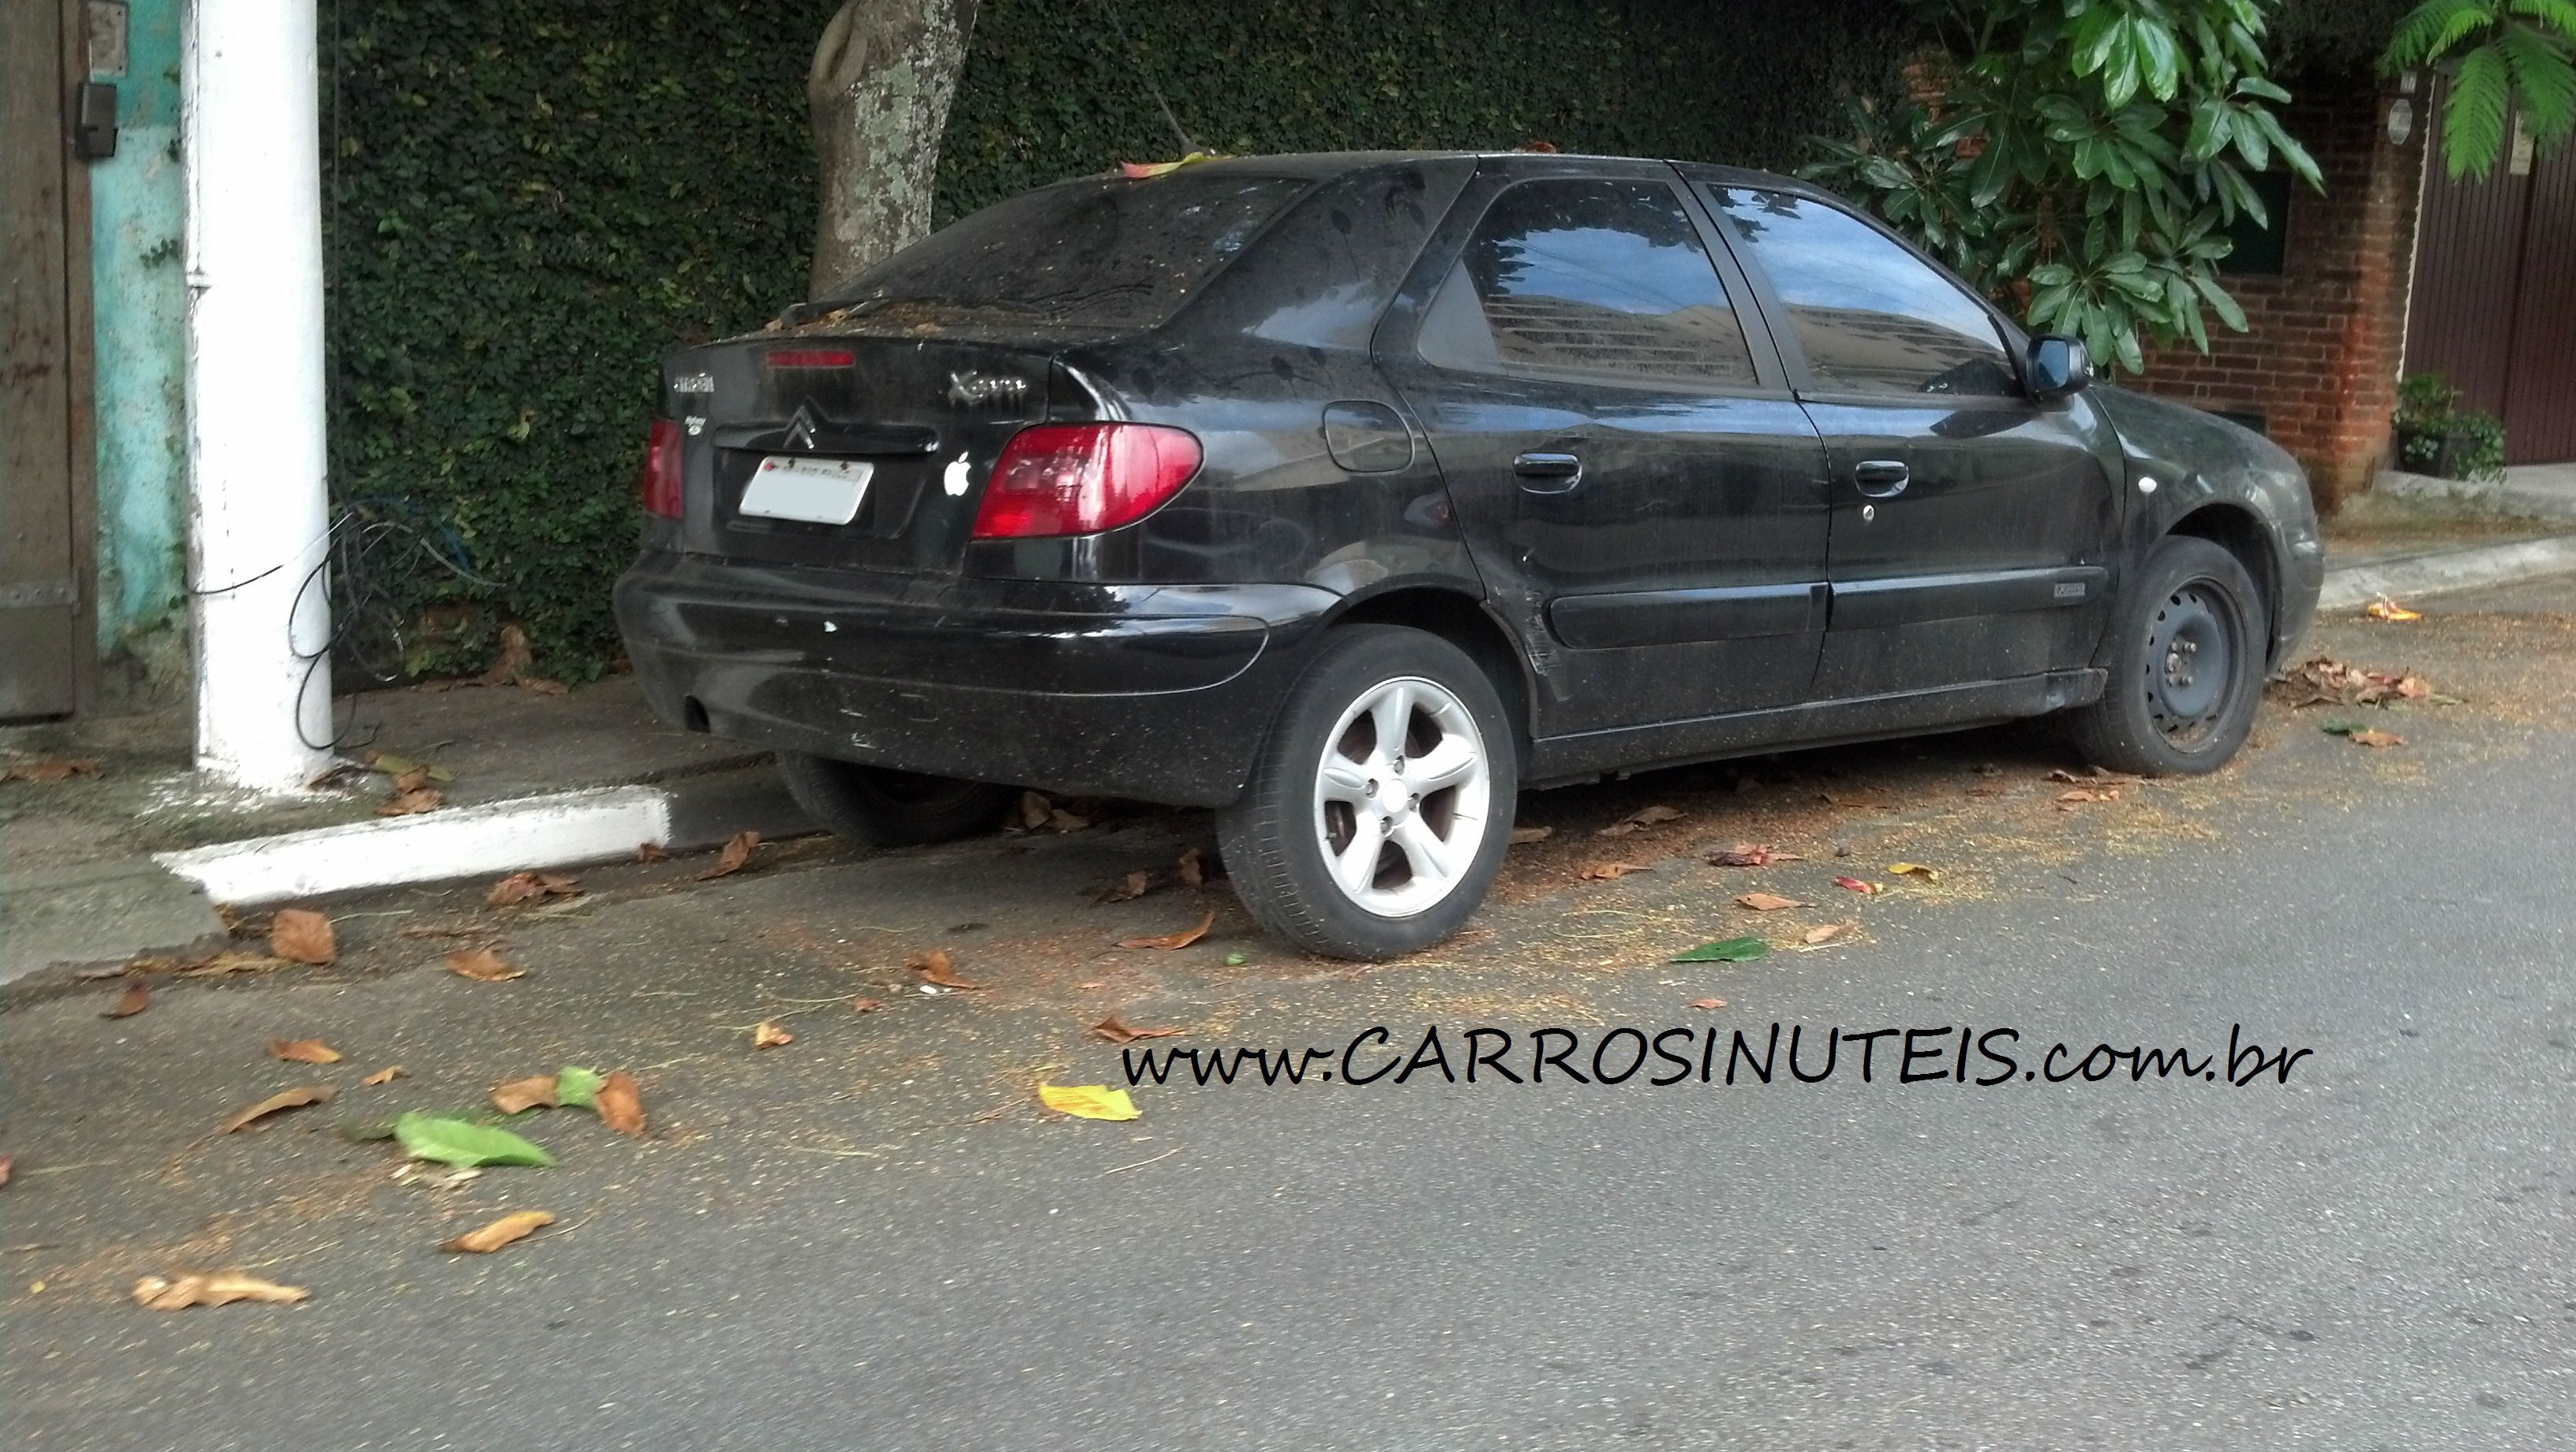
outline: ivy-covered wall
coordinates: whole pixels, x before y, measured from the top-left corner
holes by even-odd
[[[663,353],[676,345],[753,327],[799,296],[812,227],[812,165],[801,93],[806,58],[834,0],[326,0],[322,8],[335,491],[371,527],[343,555],[352,650],[388,673],[479,669],[502,621],[523,621],[543,671],[584,679],[614,657],[607,589],[634,549],[633,475]],[[1829,125],[1840,88],[1892,86],[1903,8],[1886,0],[1292,0],[1228,6],[1192,0],[985,0],[941,160],[941,222],[1031,186],[1196,145],[1238,153],[1332,148],[1553,146],[1787,167],[1801,136]]]

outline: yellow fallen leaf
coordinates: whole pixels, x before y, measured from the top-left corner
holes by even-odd
[[[392,1065],[366,1076],[362,1081],[363,1085],[378,1086],[407,1075],[407,1071],[402,1065]]]
[[[2365,609],[2370,618],[2386,622],[2404,622],[2423,619],[2421,613],[2404,607],[2393,600],[2384,596],[2372,601]]]
[[[508,1214],[478,1229],[443,1242],[442,1248],[452,1252],[467,1253],[490,1253],[510,1244],[555,1221],[555,1215],[545,1211],[521,1211]]]
[[[343,1056],[319,1039],[300,1040],[272,1040],[268,1046],[271,1056],[280,1060],[325,1065],[340,1062]]]
[[[793,1043],[794,1035],[776,1020],[765,1020],[755,1026],[753,1042],[756,1049],[765,1049]]]
[[[1072,1116],[1105,1121],[1124,1121],[1138,1119],[1141,1115],[1126,1090],[1101,1085],[1081,1086],[1059,1086],[1040,1084],[1038,1092],[1042,1102],[1047,1108]]]
[[[230,1270],[210,1273],[183,1273],[174,1278],[147,1275],[133,1286],[133,1299],[149,1310],[177,1310],[197,1306],[217,1306],[244,1300],[274,1303],[288,1303],[306,1300],[310,1293],[304,1288],[280,1285]]]
[[[1938,882],[1942,874],[1937,870],[1921,864],[1910,862],[1898,862],[1890,865],[1888,870],[1891,874],[1901,876],[1912,875],[1921,877],[1928,882]]]
[[[2374,748],[2382,748],[2404,744],[2404,738],[2396,734],[2375,729],[2366,729],[2348,733],[2346,739],[2354,744]]]

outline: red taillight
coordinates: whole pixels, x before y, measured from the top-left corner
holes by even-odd
[[[638,488],[643,507],[648,513],[675,520],[682,518],[683,507],[681,446],[683,433],[676,422],[666,418],[658,418],[652,421],[644,464],[639,476]]]
[[[809,348],[775,349],[766,355],[766,364],[773,369],[814,369],[851,367],[854,363],[854,353],[847,349]]]
[[[1194,476],[1203,458],[1197,438],[1182,429],[1143,424],[1108,423],[1029,427],[1016,434],[1002,450],[982,499],[973,534],[978,538],[1017,538],[1096,533],[1134,522],[1165,502]]]

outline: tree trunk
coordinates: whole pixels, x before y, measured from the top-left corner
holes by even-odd
[[[972,30],[977,0],[844,0],[817,43],[806,86],[818,162],[820,207],[808,288],[815,297],[927,233],[940,143]]]

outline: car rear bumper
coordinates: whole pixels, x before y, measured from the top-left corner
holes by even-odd
[[[616,584],[615,609],[633,666],[656,713],[672,724],[756,744],[916,772],[1032,787],[1064,794],[1124,796],[1179,805],[1221,806],[1239,795],[1270,717],[1335,595],[1306,585],[1126,586],[885,574],[739,562],[650,550]]]

